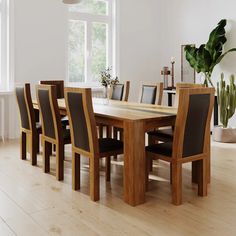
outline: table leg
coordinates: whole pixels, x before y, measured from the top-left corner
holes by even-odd
[[[139,205],[145,202],[145,140],[144,123],[141,121],[125,121],[124,124],[124,201],[129,204],[133,206]]]

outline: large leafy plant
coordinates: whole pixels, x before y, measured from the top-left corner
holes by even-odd
[[[212,73],[215,66],[230,52],[236,51],[236,48],[233,48],[225,52],[223,52],[223,46],[226,42],[227,40],[225,34],[226,34],[225,27],[227,23],[227,19],[222,19],[218,24],[217,26],[210,34],[208,42],[206,44],[202,44],[199,48],[195,48],[197,47],[190,45],[185,46],[186,58],[189,63],[191,67],[195,69],[197,73],[201,72],[205,74],[205,78],[204,83],[207,87],[210,84],[212,87],[213,85],[211,78]]]

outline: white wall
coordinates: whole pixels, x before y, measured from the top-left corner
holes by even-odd
[[[117,0],[119,8],[118,22],[119,28],[119,72],[121,80],[131,80],[131,88],[130,101],[138,101],[140,82],[155,82],[161,80],[160,72],[163,66],[170,66],[170,60],[171,56],[175,56],[176,60],[176,81],[180,81],[180,44],[194,43],[198,45],[207,41],[209,33],[216,25],[220,19],[224,18],[228,19],[227,34],[228,41],[226,45],[226,49],[236,46],[236,16],[235,14],[236,4],[235,0],[197,0],[147,0],[143,1],[131,0]],[[30,82],[34,91],[34,86],[40,79],[58,79],[65,78],[66,72],[66,62],[67,12],[66,7],[61,0],[17,0],[15,3],[15,83],[20,84]],[[227,74],[236,73],[236,52],[226,57],[214,72],[213,77],[215,81],[222,70]],[[16,121],[11,127],[17,127]],[[9,136],[14,137],[14,132]],[[233,122],[236,124],[236,117]]]
[[[131,80],[131,100],[137,100],[139,83],[141,81],[154,82],[161,79],[160,72],[163,66],[170,66],[170,59],[173,55],[176,59],[175,70],[175,81],[180,82],[180,75],[181,45],[192,43],[199,45],[206,42],[211,31],[221,19],[225,18],[229,21],[226,28],[228,41],[225,46],[225,50],[236,46],[236,17],[235,13],[236,5],[236,0],[229,0],[225,1],[221,0],[180,0],[148,0],[144,1],[126,0],[121,0],[120,19],[120,26],[121,30],[120,39],[120,47],[121,51],[120,60],[120,70],[121,78],[125,80]],[[221,72],[224,72],[226,76],[232,73],[236,74],[236,52],[226,56],[224,60],[215,69],[212,76],[213,81],[217,81]],[[236,115],[230,123],[236,127]]]
[[[18,0],[14,2],[14,43],[15,51],[14,55],[15,63],[15,85],[23,84],[27,82],[31,83],[31,89],[34,97],[35,85],[41,80],[60,79],[64,79],[66,75],[66,56],[67,24],[67,7],[59,0]],[[9,110],[10,116],[15,116],[14,123],[10,125],[11,129],[6,128],[7,137],[14,138],[19,132],[18,111],[16,108],[15,100],[13,98],[10,104],[9,102]]]
[[[15,79],[16,83],[23,83],[27,81],[34,84],[43,79],[61,79],[65,78],[66,64],[66,59],[65,55],[66,49],[66,33],[67,29],[66,12],[66,6],[59,0],[39,0],[41,1],[33,0],[17,0],[15,3]]]
[[[157,25],[157,16],[159,13],[159,8],[156,8],[155,0],[138,1],[134,0],[120,0],[119,20],[120,32],[119,38],[120,46],[119,44],[120,52],[120,78],[123,80],[131,80],[131,87],[129,101],[138,101],[140,82],[147,82],[145,83],[160,81],[160,63],[161,47],[159,47],[159,33],[158,35],[159,28]]]

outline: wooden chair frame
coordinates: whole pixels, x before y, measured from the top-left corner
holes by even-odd
[[[125,81],[124,83],[120,83],[117,85],[124,85],[124,90],[123,94],[122,101],[126,101],[127,102],[129,97],[130,85],[130,81]],[[113,91],[113,85],[111,85],[111,88],[109,94],[109,99],[111,99]]]
[[[179,99],[179,90],[183,88],[203,88],[206,86],[202,84],[188,83],[177,83],[176,86],[176,94],[174,103],[174,107],[178,107]]]
[[[103,126],[105,125],[99,124],[99,137],[102,138],[103,136],[103,128],[105,127],[106,129],[106,135],[107,137],[111,137],[113,132],[113,137],[116,138],[117,138],[118,134],[118,132],[122,133],[122,129],[120,129],[115,127]],[[130,81],[125,81],[125,83],[124,83],[118,83],[123,85],[124,84],[124,91],[122,101],[123,101],[127,102],[129,97],[130,85]],[[109,98],[111,99],[113,91],[113,87],[112,85],[109,93]],[[122,135],[123,134],[120,134],[120,138]]]
[[[37,165],[37,154],[39,151],[39,134],[36,128],[36,121],[35,112],[33,108],[32,99],[31,94],[30,85],[31,84],[27,83],[24,86],[24,97],[26,105],[28,119],[29,121],[29,129],[23,128],[21,121],[21,118],[20,120],[21,128],[20,126],[21,138],[21,145],[20,143],[21,149],[21,158],[22,160],[26,160],[27,147],[28,147],[30,155],[32,165]],[[20,113],[20,109],[18,101],[18,99],[17,102],[19,110],[19,115]],[[17,95],[16,98],[17,99]]]
[[[178,108],[179,98],[179,90],[183,88],[203,88],[206,86],[202,84],[185,83],[177,83],[176,86],[176,94],[174,104],[173,106],[177,108]],[[148,135],[148,143],[149,145],[154,144],[160,142],[158,141],[166,142],[171,141],[167,138],[162,138],[152,135]],[[152,171],[152,168],[153,164],[150,160],[150,171]],[[174,127],[171,128],[174,130]],[[170,128],[172,127],[168,127],[166,128]]]
[[[52,153],[52,145],[55,145],[56,151],[56,178],[60,181],[64,179],[64,144],[62,127],[61,122],[61,118],[59,109],[57,101],[56,86],[54,85],[37,85],[36,88],[36,92],[42,125],[42,137],[41,137],[43,149],[43,169],[46,174],[50,171],[50,156]],[[45,129],[44,120],[42,114],[42,110],[39,98],[38,90],[47,90],[49,93],[50,108],[52,112],[53,120],[55,135],[55,139],[47,136],[45,134]]]
[[[180,89],[179,97],[180,99],[176,120],[174,134],[173,146],[172,153],[172,157],[169,157],[161,155],[147,152],[146,175],[146,183],[148,183],[149,162],[150,158],[160,159],[169,162],[171,165],[171,171],[172,193],[172,200],[173,204],[178,205],[182,204],[182,164],[189,162],[192,162],[192,175],[193,179],[197,180],[198,186],[198,196],[207,196],[208,173],[210,169],[210,124],[214,102],[215,88],[198,88],[196,89]],[[189,106],[190,95],[194,95],[195,94],[210,94],[210,101],[207,118],[205,129],[204,139],[204,143],[203,152],[200,154],[183,158],[183,146],[186,123]]]
[[[141,86],[139,98],[139,102],[141,103],[141,101],[143,94],[143,87],[146,86],[156,86],[157,91],[156,94],[155,103],[153,104],[160,105],[162,104],[163,93],[164,87],[163,82],[159,82],[155,84],[150,84],[142,83]]]
[[[90,196],[93,201],[99,200],[99,159],[106,156],[106,180],[110,181],[110,156],[123,153],[123,150],[119,150],[115,152],[110,152],[100,153],[98,140],[96,128],[96,122],[93,109],[91,95],[91,89],[85,88],[65,88],[65,95],[66,107],[70,125],[71,129],[72,153],[72,189],[76,190],[80,189],[80,155],[82,155],[89,158],[90,168]],[[82,98],[84,110],[85,118],[87,123],[87,127],[89,143],[89,147],[90,151],[86,151],[75,146],[73,123],[69,107],[68,98],[68,93],[78,93],[82,94]]]
[[[64,98],[64,80],[41,80],[40,83],[42,85],[55,85],[57,88],[56,97],[59,98]]]

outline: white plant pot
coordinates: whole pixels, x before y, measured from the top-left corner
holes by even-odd
[[[213,129],[213,134],[212,132],[213,138],[213,140],[217,142],[230,143],[236,143],[236,128],[224,128],[221,126],[215,126]]]

